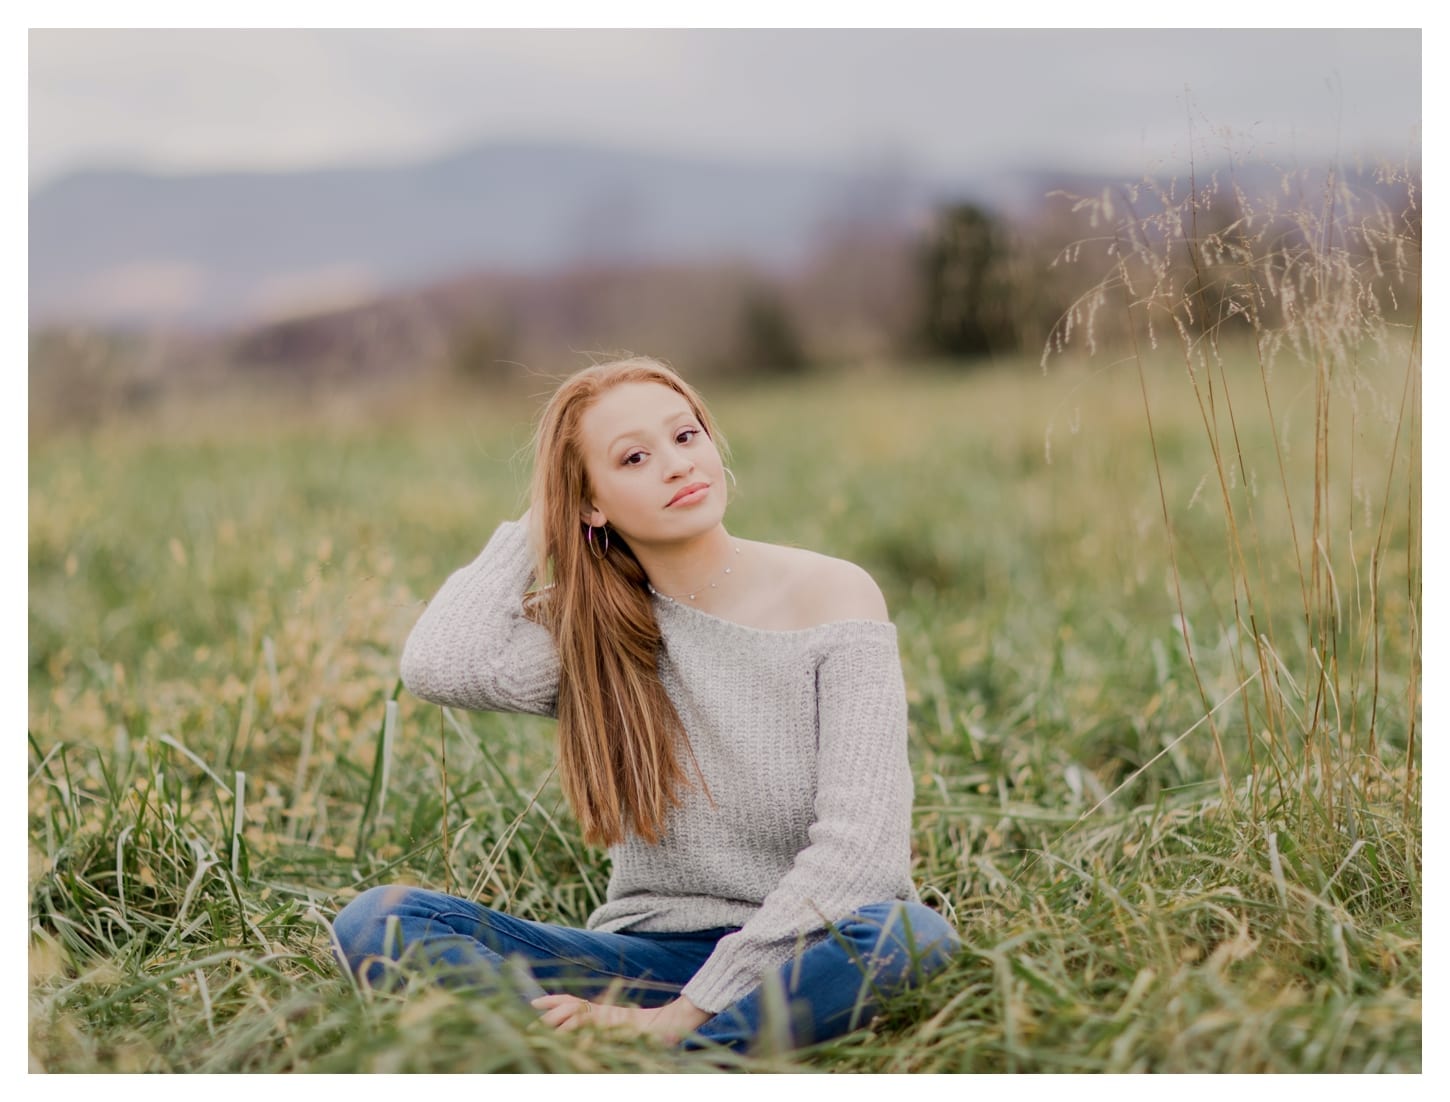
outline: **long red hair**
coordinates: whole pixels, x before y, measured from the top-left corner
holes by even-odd
[[[657,663],[661,642],[645,572],[621,534],[609,528],[607,553],[596,559],[605,541],[597,529],[592,552],[582,511],[591,496],[580,432],[581,418],[603,392],[621,383],[652,382],[669,387],[685,397],[700,425],[724,456],[727,448],[700,396],[666,364],[643,356],[589,366],[568,378],[553,394],[536,426],[529,533],[537,556],[536,578],[552,578],[552,586],[531,596],[528,613],[551,630],[559,652],[558,722],[559,766],[563,788],[590,844],[613,845],[623,840],[627,827],[651,844],[660,841],[668,812],[680,803],[682,790],[689,782],[680,754],[692,757],[679,717],[659,677]]]

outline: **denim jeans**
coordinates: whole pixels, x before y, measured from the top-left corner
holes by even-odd
[[[527,999],[545,991],[595,998],[610,990],[623,1001],[648,1008],[671,1002],[710,955],[719,939],[735,931],[728,927],[684,933],[598,932],[524,920],[445,894],[400,885],[371,888],[351,901],[334,920],[335,952],[363,981],[380,986],[395,969],[384,959],[426,969],[445,985],[492,990],[503,984]],[[885,997],[916,985],[945,966],[960,945],[949,923],[921,903],[892,901],[864,907],[839,922],[750,993],[712,1017],[681,1044],[691,1048],[714,1044],[742,1051],[761,1039],[782,1048],[824,1041],[868,1022]],[[516,961],[526,966],[528,974],[520,976]]]

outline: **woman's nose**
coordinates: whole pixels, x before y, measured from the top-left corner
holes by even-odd
[[[670,455],[670,459],[667,465],[667,475],[671,478],[692,472],[694,468],[694,462],[688,454],[679,450],[673,450]]]

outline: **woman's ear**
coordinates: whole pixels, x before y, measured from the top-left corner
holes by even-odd
[[[608,522],[604,514],[590,503],[586,503],[581,510],[581,523],[594,527],[602,527]]]

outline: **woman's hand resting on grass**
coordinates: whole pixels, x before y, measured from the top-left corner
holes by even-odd
[[[712,1015],[696,1007],[683,997],[659,1008],[642,1008],[591,1002],[572,995],[545,995],[533,1000],[531,1005],[542,1012],[542,1022],[562,1031],[570,1031],[587,1025],[606,1030],[618,1029],[654,1037],[668,1044],[674,1044],[709,1019]]]

